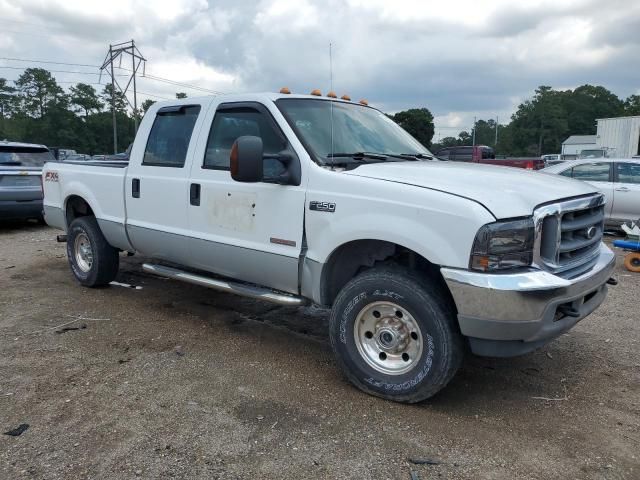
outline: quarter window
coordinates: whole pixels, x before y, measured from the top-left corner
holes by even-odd
[[[618,182],[623,183],[640,184],[640,164],[628,163],[618,163],[617,166],[618,178]]]
[[[184,166],[187,152],[196,120],[200,110],[200,106],[190,106],[165,107],[159,110],[153,124],[147,143],[143,159],[142,165],[180,168]]]

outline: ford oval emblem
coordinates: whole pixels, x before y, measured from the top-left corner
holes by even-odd
[[[595,226],[592,226],[587,229],[586,234],[587,239],[591,239],[594,238],[597,232],[597,230]]]

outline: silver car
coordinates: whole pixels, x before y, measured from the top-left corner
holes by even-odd
[[[637,221],[640,217],[640,159],[597,158],[569,161],[543,169],[541,172],[560,175],[584,181],[595,187],[606,196],[605,223],[610,226],[619,226],[626,221]]]
[[[42,201],[43,197],[42,188],[42,169],[45,163],[56,160],[46,146],[40,145],[2,141],[0,141],[0,220],[13,219],[27,219],[31,218],[42,219]]]

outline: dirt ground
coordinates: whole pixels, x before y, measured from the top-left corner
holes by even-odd
[[[334,364],[328,342],[326,313],[313,308],[283,308],[143,274],[138,257],[123,257],[118,281],[142,287],[138,290],[115,285],[101,289],[81,288],[67,266],[64,245],[55,242],[56,231],[38,224],[0,224],[0,427],[3,433],[26,423],[30,427],[19,436],[0,435],[0,479],[151,478],[262,479],[266,478],[445,479],[640,479],[640,275],[624,271],[620,252],[616,274],[620,285],[612,288],[604,306],[571,331],[536,353],[513,359],[468,358],[450,385],[432,400],[413,406],[391,403],[361,393],[346,382]],[[437,465],[411,463],[410,459],[435,460]]]

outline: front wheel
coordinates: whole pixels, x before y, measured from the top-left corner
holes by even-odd
[[[390,268],[374,268],[359,275],[350,281],[339,294],[333,306],[330,318],[330,340],[339,365],[349,380],[363,391],[390,400],[411,403],[422,401],[434,395],[450,381],[461,364],[463,353],[462,338],[455,325],[455,316],[440,288],[430,286],[426,280],[409,271]]]
[[[106,285],[116,277],[119,265],[119,255],[118,250],[111,246],[104,237],[95,218],[88,216],[83,216],[72,221],[69,227],[67,237],[67,256],[73,274],[82,285],[92,287]]]

